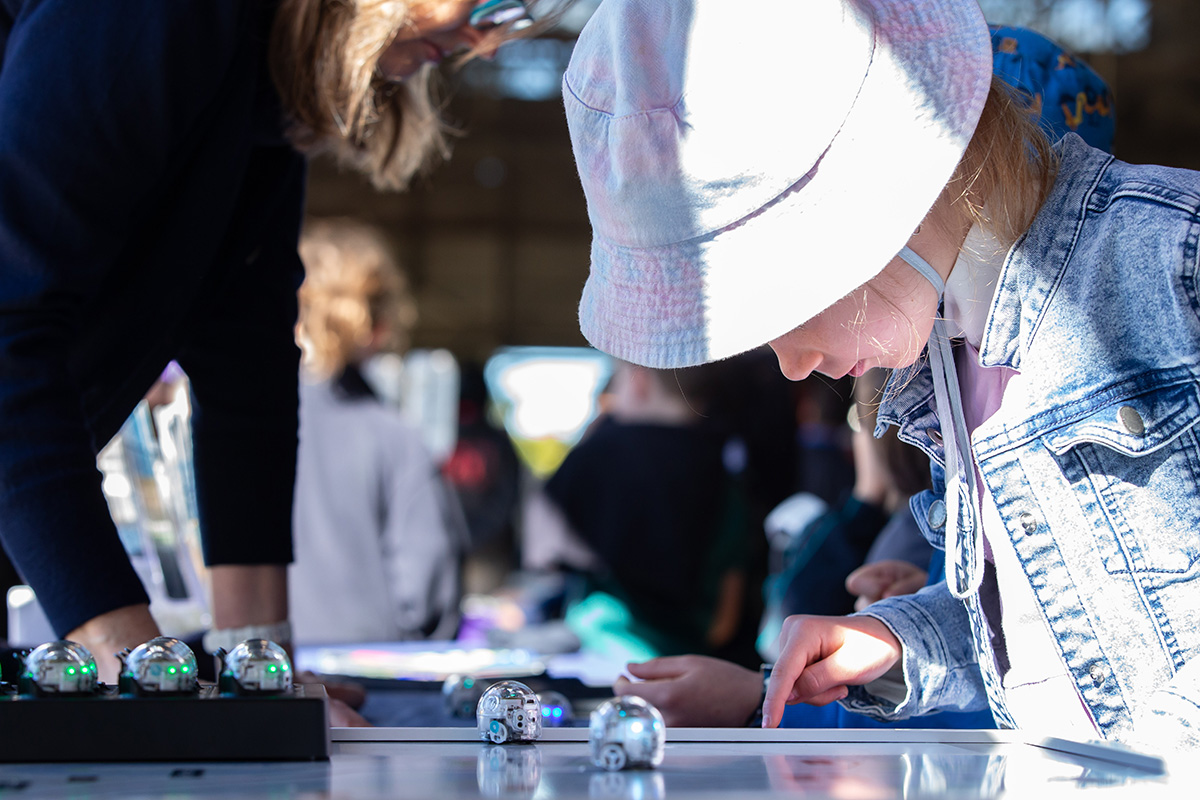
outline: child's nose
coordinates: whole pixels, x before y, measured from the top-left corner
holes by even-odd
[[[798,381],[808,377],[820,364],[822,359],[821,354],[817,351],[800,347],[793,342],[789,341],[789,335],[773,340],[769,343],[776,354],[781,371],[789,380]]]

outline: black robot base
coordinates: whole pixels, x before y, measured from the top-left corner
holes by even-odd
[[[18,692],[16,685],[0,683],[0,762],[15,763],[63,762],[240,761],[328,760],[330,747],[326,689],[319,684],[297,684],[288,692],[270,695],[222,695],[213,684],[201,684],[198,691],[181,696],[130,696],[104,684],[87,696],[35,696]]]

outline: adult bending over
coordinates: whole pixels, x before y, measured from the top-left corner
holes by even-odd
[[[118,664],[111,654],[158,634],[145,593],[125,554],[101,493],[95,456],[173,357],[188,371],[194,396],[195,471],[206,561],[212,566],[214,647],[256,635],[288,642],[286,566],[291,557],[291,509],[296,448],[298,352],[292,338],[301,268],[296,249],[305,177],[305,159],[294,147],[331,149],[368,171],[380,186],[397,187],[444,152],[444,133],[428,91],[432,63],[460,48],[486,53],[510,36],[515,21],[472,18],[476,0],[380,3],[372,0],[122,0],[100,3],[12,0],[0,7],[0,345],[0,539],[24,579],[33,586],[56,632],[85,645],[97,656],[101,679],[114,682]]]

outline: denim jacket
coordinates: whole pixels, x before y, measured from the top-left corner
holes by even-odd
[[[1200,277],[1197,272],[1197,243],[1200,238],[1200,173],[1125,164],[1071,136],[1056,146],[1061,160],[1055,184],[1032,225],[1006,256],[980,348],[982,365],[1008,367],[1019,373],[1007,386],[1000,409],[973,434],[971,445],[975,460],[1081,699],[1105,739],[1155,746],[1198,746],[1200,729],[1200,440]],[[1000,726],[1012,727],[977,594],[965,602],[954,600],[943,582],[908,597],[885,599],[865,612],[885,622],[903,643],[904,698],[898,703],[854,686],[846,705],[887,719],[943,709],[977,709],[989,703]],[[920,363],[894,376],[879,416],[879,426],[898,425],[900,438],[927,451],[933,462],[935,492],[914,497],[913,509],[927,539],[944,548],[943,459],[929,369]]]

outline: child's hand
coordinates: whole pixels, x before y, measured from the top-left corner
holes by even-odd
[[[862,566],[850,573],[845,582],[847,592],[856,596],[855,609],[860,612],[868,605],[883,598],[914,593],[925,585],[928,575],[926,571],[908,562],[899,560],[882,560]]]
[[[653,705],[662,713],[667,726],[696,727],[735,727],[745,725],[761,698],[761,680],[759,673],[720,659],[695,655],[656,658],[642,663],[632,663],[627,666],[629,673],[642,680],[635,682],[620,676],[614,685],[615,695],[638,695]]]
[[[826,617],[795,615],[785,619],[780,638],[780,656],[773,669],[764,706],[763,727],[777,727],[786,704],[803,703],[823,705],[845,698],[848,685],[861,685],[881,677],[901,658],[901,643],[884,623],[872,617]]]

